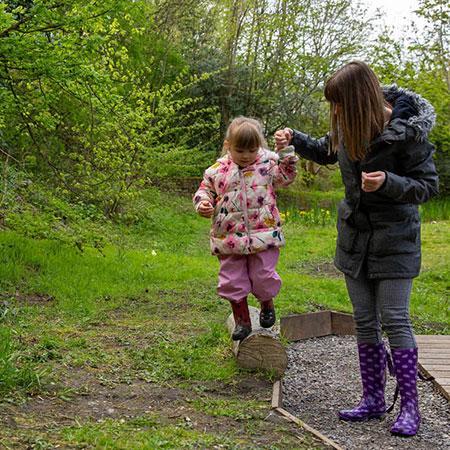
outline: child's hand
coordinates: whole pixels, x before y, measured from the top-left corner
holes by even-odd
[[[214,208],[210,202],[206,201],[201,201],[199,204],[197,211],[202,217],[211,218],[214,212]]]
[[[374,192],[378,190],[383,184],[386,178],[386,175],[384,171],[378,171],[374,172],[369,172],[371,173],[362,172],[362,190],[365,192]]]
[[[276,149],[277,152],[290,145],[293,136],[292,135],[292,130],[289,128],[284,128],[286,129],[276,131],[274,137],[275,137]]]

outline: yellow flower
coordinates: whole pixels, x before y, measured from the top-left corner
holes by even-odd
[[[272,218],[266,218],[264,221],[264,222],[267,227],[274,227],[276,223],[274,219]]]

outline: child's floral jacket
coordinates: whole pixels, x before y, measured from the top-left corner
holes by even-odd
[[[261,148],[254,163],[242,169],[234,163],[229,154],[222,157],[213,165],[205,171],[204,178],[193,198],[194,205],[197,210],[200,201],[209,201],[215,208],[210,235],[211,252],[216,255],[233,254],[249,254],[284,245],[284,238],[282,233],[279,212],[276,205],[276,197],[274,189],[279,186],[287,186],[293,181],[296,175],[295,163],[299,160],[292,147],[288,147],[277,153]]]

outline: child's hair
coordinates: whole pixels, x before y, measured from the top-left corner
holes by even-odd
[[[263,132],[263,128],[261,123],[255,119],[242,116],[239,116],[230,123],[226,132],[225,139],[232,147],[241,149],[266,148],[268,147]],[[227,148],[223,145],[222,154],[227,154]]]

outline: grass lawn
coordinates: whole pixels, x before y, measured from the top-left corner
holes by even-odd
[[[281,422],[264,420],[270,412],[271,381],[267,374],[246,372],[236,367],[224,321],[231,309],[215,295],[218,262],[208,251],[208,221],[193,214],[189,200],[153,192],[147,216],[129,226],[104,224],[101,229],[108,243],[102,251],[86,246],[83,251],[57,240],[34,238],[12,230],[0,233],[0,446],[7,448],[144,448],[262,448],[266,449],[321,448],[320,444],[294,426]],[[288,221],[285,228],[288,245],[283,249],[279,266],[284,285],[277,301],[278,316],[326,308],[351,312],[342,276],[332,266],[335,237],[334,225],[305,225],[300,221]],[[450,220],[423,224],[423,272],[415,282],[411,305],[416,330],[421,333],[449,333],[448,298]]]

